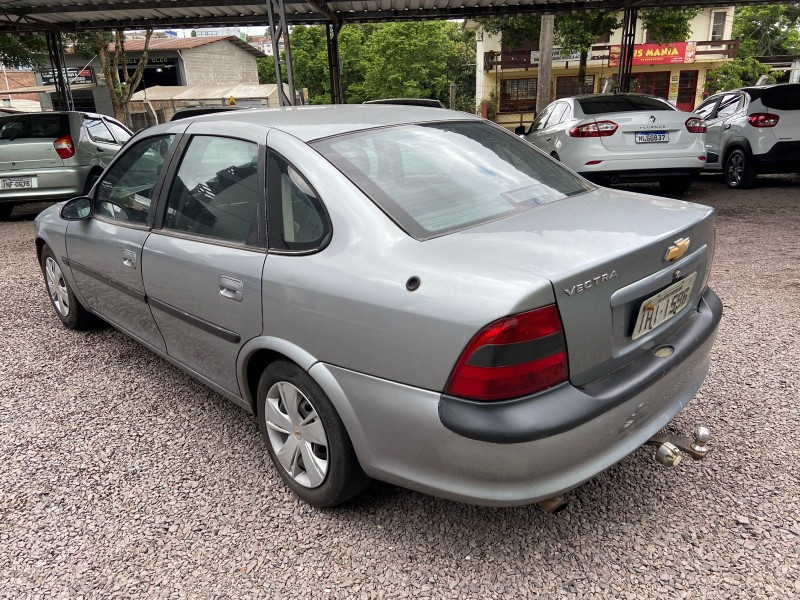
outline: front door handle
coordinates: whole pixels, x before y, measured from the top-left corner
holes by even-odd
[[[724,129],[727,130],[731,128],[731,124],[725,124]]]
[[[243,283],[239,280],[222,274],[219,278],[219,292],[222,297],[238,302],[241,302],[243,297]]]
[[[131,268],[135,268],[136,262],[136,253],[131,250],[123,250],[123,264],[127,267]]]
[[[548,141],[548,142],[552,140],[552,137],[548,137],[547,136],[546,141]]]

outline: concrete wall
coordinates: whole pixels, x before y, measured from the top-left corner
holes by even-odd
[[[255,57],[232,43],[225,41],[220,41],[214,43],[182,51],[183,61],[183,69],[186,75],[186,85],[215,85],[258,84],[258,77],[256,61]]]

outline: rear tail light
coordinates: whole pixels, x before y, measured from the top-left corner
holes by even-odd
[[[687,130],[691,133],[706,133],[707,129],[704,119],[693,117],[688,119],[685,123]]]
[[[602,137],[611,136],[616,132],[618,125],[611,121],[599,121],[594,123],[590,123],[574,127],[569,130],[569,135],[572,137],[585,138]]]
[[[69,134],[54,141],[53,145],[60,158],[65,159],[72,158],[75,154],[75,149],[73,141]]]
[[[473,337],[458,360],[445,389],[445,393],[472,400],[487,401],[503,400],[528,395],[566,381],[568,373],[565,338],[556,305],[549,305],[539,309],[506,317],[487,325]]]
[[[752,126],[762,128],[767,128],[776,126],[780,119],[779,115],[768,113],[755,113],[748,116],[748,121]]]

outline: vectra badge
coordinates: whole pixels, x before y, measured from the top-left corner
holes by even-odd
[[[617,271],[613,270],[609,273],[605,273],[580,283],[575,284],[570,288],[566,288],[563,290],[568,296],[572,296],[574,294],[583,292],[591,288],[611,280],[617,277]]]
[[[684,256],[690,245],[690,238],[686,237],[677,240],[668,248],[664,257],[664,261],[673,261]]]

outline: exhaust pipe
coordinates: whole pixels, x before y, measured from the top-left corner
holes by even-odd
[[[537,502],[538,506],[548,514],[556,514],[564,510],[568,505],[568,501],[566,497],[562,495]]]

